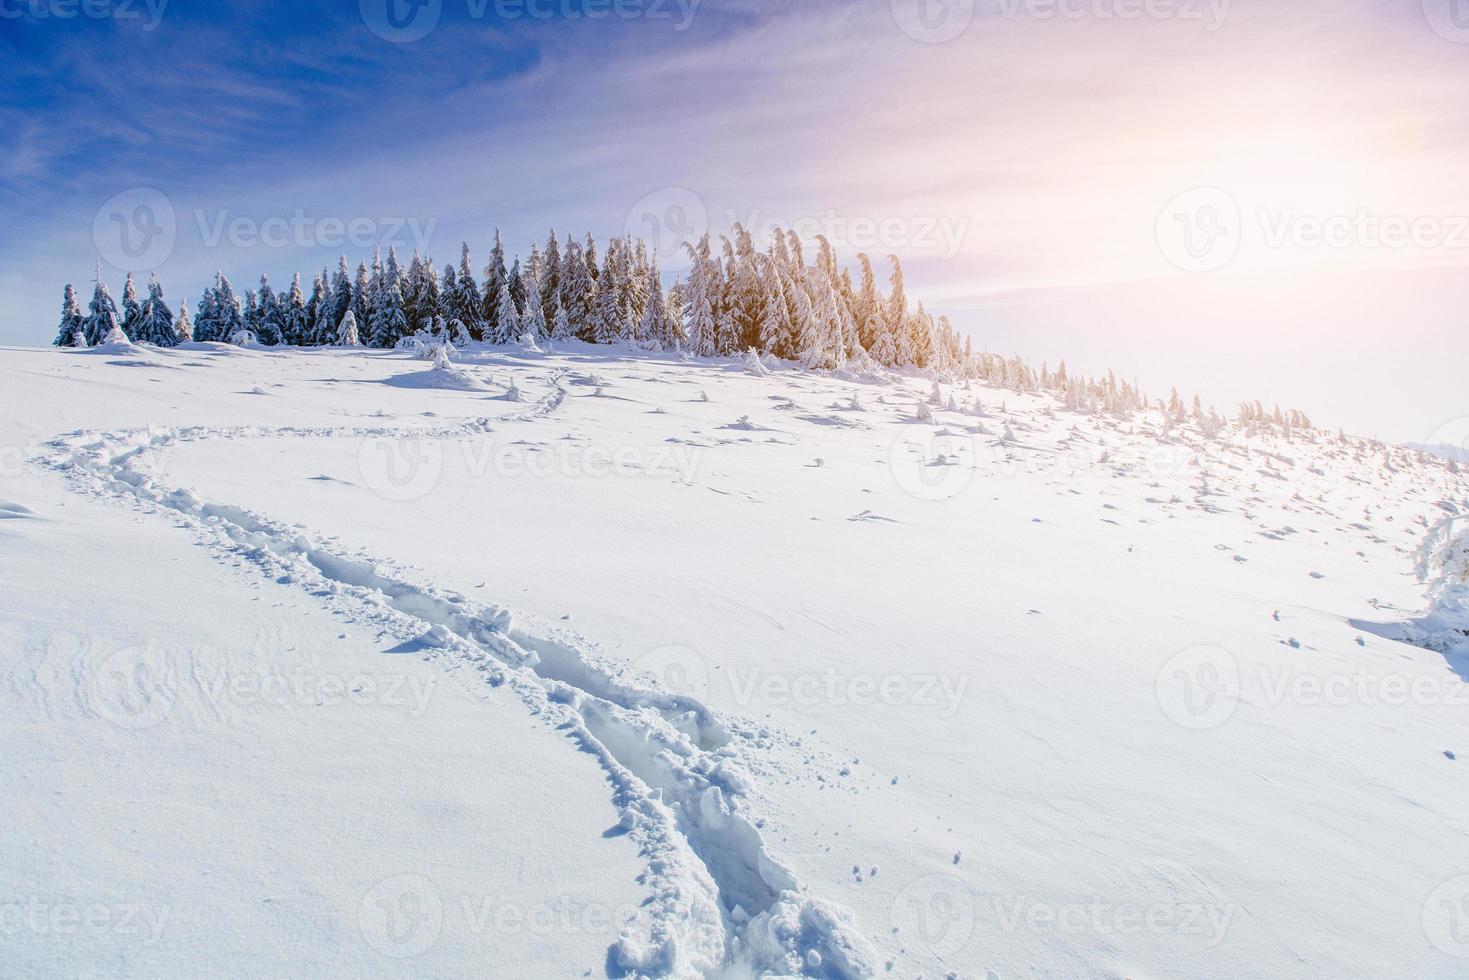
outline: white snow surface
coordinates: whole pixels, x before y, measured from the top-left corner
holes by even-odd
[[[1155,412],[1124,418],[1070,414],[1048,396],[866,372],[838,378],[747,360],[695,362],[569,344],[565,351],[469,350],[428,369],[408,352],[259,349],[191,343],[176,349],[0,350],[0,588],[0,721],[11,764],[0,769],[0,973],[23,975],[671,976],[972,977],[1463,976],[1469,960],[1454,911],[1469,900],[1469,758],[1469,538],[1465,478],[1443,460],[1316,431],[1229,428],[1215,437]]]

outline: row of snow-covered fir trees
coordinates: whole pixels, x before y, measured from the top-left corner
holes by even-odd
[[[414,254],[404,269],[394,249],[351,272],[343,256],[335,273],[322,269],[307,296],[297,274],[286,291],[276,292],[266,278],[241,301],[227,277],[218,272],[191,319],[185,302],[173,312],[155,275],[140,301],[132,275],[127,276],[120,310],[98,272],[89,306],[84,313],[70,284],[66,286],[56,345],[78,347],[128,340],[170,347],[186,341],[393,348],[406,341],[428,338],[457,345],[576,340],[626,344],[713,357],[754,350],[816,368],[910,367],[1021,392],[1052,392],[1072,411],[1120,415],[1156,407],[1177,421],[1191,420],[1212,431],[1225,425],[1213,408],[1205,415],[1196,396],[1188,409],[1176,393],[1154,405],[1136,383],[1071,375],[1063,364],[1038,370],[1020,358],[973,352],[942,316],[936,320],[919,304],[910,309],[899,260],[894,255],[884,290],[867,255],[859,255],[857,278],[839,267],[832,245],[822,236],[810,264],[795,233],[777,231],[765,252],[757,252],[747,230],[736,224],[716,256],[708,235],[687,248],[692,265],[667,291],[641,239],[613,239],[600,257],[595,240],[559,242],[555,233],[522,264],[518,256],[507,266],[498,230],[488,262],[477,278],[465,243],[459,263],[438,274],[433,261]],[[1267,413],[1257,403],[1241,405],[1240,424],[1310,428],[1301,413]]]
[[[267,345],[358,345],[391,349],[408,337],[436,334],[451,342],[511,343],[525,338],[632,344],[655,349],[679,349],[701,356],[727,355],[753,349],[815,368],[872,360],[883,366],[959,370],[970,355],[947,320],[908,305],[901,265],[894,255],[884,289],[867,255],[860,255],[857,277],[838,267],[835,251],[823,236],[810,264],[795,233],[777,231],[767,251],[759,252],[747,231],[737,224],[716,255],[708,235],[686,248],[692,264],[686,275],[667,290],[641,239],[613,238],[601,253],[592,237],[560,244],[553,230],[543,250],[536,245],[523,265],[518,255],[508,267],[498,230],[488,262],[477,277],[466,244],[458,264],[438,272],[432,259],[414,254],[405,267],[394,249],[351,272],[344,256],[334,273],[323,268],[307,293],[298,274],[287,289],[277,292],[265,278],[241,300],[227,277],[217,273],[191,321],[185,308],[173,314],[155,277],[142,301],[129,274],[119,311],[99,275],[88,311],[83,313],[71,285],[66,288],[57,346],[98,345],[117,330],[130,340],[170,346],[183,341],[251,341]]]

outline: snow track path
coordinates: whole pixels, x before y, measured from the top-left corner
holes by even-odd
[[[492,430],[491,419],[429,429],[401,428],[194,427],[75,433],[54,440],[40,462],[64,474],[73,490],[89,495],[127,500],[145,511],[183,521],[222,559],[245,559],[275,581],[305,589],[345,616],[399,637],[430,660],[474,682],[509,686],[527,706],[597,758],[612,783],[620,828],[637,844],[646,862],[647,900],[620,936],[608,961],[633,976],[698,977],[735,967],[760,975],[802,975],[840,978],[873,976],[878,958],[845,910],[808,894],[795,875],[768,851],[750,804],[751,780],[739,763],[737,727],[695,700],[659,689],[655,681],[597,653],[583,637],[547,627],[517,624],[505,609],[416,581],[410,572],[376,556],[341,553],[307,529],[276,521],[236,505],[203,501],[190,491],[158,485],[155,456],[203,439],[422,437],[459,440]],[[567,393],[556,373],[549,393],[523,412],[492,423],[530,421],[556,411]]]

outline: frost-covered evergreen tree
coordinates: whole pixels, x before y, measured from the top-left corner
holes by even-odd
[[[332,307],[328,317],[332,332],[330,335],[322,335],[321,343],[331,343],[335,335],[335,328],[353,304],[352,280],[346,256],[342,254],[339,258],[339,265],[331,280],[330,288],[332,299]]]
[[[365,262],[359,262],[351,292],[351,310],[360,331],[362,326],[370,323],[371,312],[372,282],[368,268]]]
[[[621,267],[616,238],[609,245],[606,265],[597,281],[595,301],[592,313],[592,341],[601,344],[614,343],[621,339],[623,319],[619,293],[621,286]]]
[[[913,328],[909,319],[903,274],[900,261],[896,255],[889,255],[892,268],[890,280],[890,292],[884,313],[884,320],[895,351],[894,364],[907,367],[916,366]]]
[[[404,313],[408,323],[408,330],[410,334],[430,331],[432,326],[432,313],[426,321],[424,317],[425,269],[416,248],[411,257],[402,286]]]
[[[293,275],[291,288],[281,302],[281,338],[284,343],[294,346],[303,346],[309,342],[308,336],[311,325],[307,317],[306,302],[298,272]]]
[[[339,324],[335,336],[335,342],[337,346],[346,347],[361,347],[361,341],[355,312],[349,307]]]
[[[237,334],[244,330],[244,324],[240,301],[236,295],[229,279],[221,273],[218,277],[212,306],[214,327],[218,335],[216,339],[228,342]]]
[[[683,312],[684,330],[690,352],[698,356],[711,356],[715,353],[716,327],[714,309],[714,293],[717,287],[711,267],[713,263],[709,253],[709,237],[707,233],[702,236],[697,248],[686,241],[685,246],[691,258],[691,266],[688,282],[685,288],[685,308]]]
[[[394,348],[402,338],[408,335],[408,324],[404,309],[403,299],[397,281],[385,272],[382,287],[376,298],[370,329],[371,346],[382,348]]]
[[[571,324],[570,319],[558,293],[554,300],[554,308],[551,331],[551,340],[558,343],[575,339],[575,331]]]
[[[519,338],[519,313],[515,306],[512,294],[507,285],[499,291],[499,306],[496,312],[494,324],[489,335],[490,342],[494,344],[508,344]]]
[[[789,281],[777,260],[772,259],[769,264],[767,293],[763,308],[759,348],[779,358],[788,359],[795,357],[795,329],[790,316],[786,290]]]
[[[520,260],[517,256],[513,262],[507,281],[506,287],[510,293],[517,318],[524,309],[526,296],[525,275],[521,268]]]
[[[501,297],[507,285],[508,276],[500,230],[496,228],[494,236],[494,243],[484,271],[481,298],[482,315],[486,339],[495,342],[503,342],[495,339],[502,335],[501,327],[498,321],[501,308]]]
[[[913,365],[920,368],[926,368],[931,365],[934,351],[934,328],[932,320],[924,309],[923,304],[919,301],[916,312],[909,317],[909,331]]]
[[[179,339],[174,324],[175,317],[173,312],[166,302],[161,285],[155,275],[150,277],[148,298],[144,302],[135,329],[134,340],[164,347],[172,347],[178,345]]]
[[[451,263],[445,266],[442,276],[438,311],[438,315],[443,316],[447,321],[457,319],[455,312],[455,304],[458,292],[457,273],[456,267]]]
[[[130,271],[126,276],[122,299],[121,326],[123,331],[130,340],[136,340],[142,311],[138,298],[133,276]]]
[[[335,340],[336,325],[340,323],[340,319],[334,320],[338,304],[325,270],[314,284],[312,296],[307,305],[308,318],[311,324],[307,342],[312,345],[329,345]]]
[[[559,295],[561,270],[561,253],[555,230],[550,229],[543,259],[543,267],[540,281],[542,310],[554,312],[554,298]]]
[[[485,322],[482,307],[482,298],[472,270],[468,243],[463,243],[460,263],[456,279],[456,291],[449,305],[454,317],[462,321],[474,339],[483,339]]]
[[[595,282],[587,268],[581,246],[574,242],[569,242],[563,258],[560,301],[567,318],[573,336],[585,340],[591,340],[592,311],[595,300]]]
[[[585,239],[583,254],[583,260],[591,277],[595,282],[600,276],[600,269],[595,239],[589,232]]]
[[[183,298],[181,302],[176,318],[174,326],[176,336],[179,343],[185,343],[192,342],[194,338],[194,329],[188,311],[187,299]]]
[[[656,264],[651,264],[646,274],[645,285],[646,300],[642,319],[637,332],[637,339],[644,344],[659,349],[671,349],[677,345],[677,329],[665,301],[660,278]]]
[[[877,343],[877,333],[883,326],[883,300],[877,292],[877,276],[873,274],[873,260],[867,258],[867,253],[861,253],[856,259],[862,267],[862,279],[852,303],[852,320],[855,320],[859,342],[870,352]]]
[[[259,343],[272,346],[282,343],[285,325],[285,317],[279,298],[272,288],[266,275],[262,275],[259,289],[257,293],[257,315],[246,321],[248,328],[255,336]],[[235,331],[229,331],[222,339],[228,340],[234,335]]]
[[[53,342],[53,346],[66,347],[75,347],[84,346],[86,342],[83,328],[84,318],[73,285],[68,283],[65,287],[60,321],[56,338]]]
[[[83,322],[83,332],[85,341],[88,346],[97,346],[121,328],[116,306],[105,283],[100,276],[100,268],[94,287],[94,293],[88,308],[88,314]]]
[[[443,297],[438,272],[431,257],[426,256],[423,263],[423,284],[419,302],[419,316],[421,321],[432,321],[443,316]]]
[[[549,337],[549,330],[542,305],[540,284],[533,276],[526,284],[526,305],[520,320],[520,334],[530,333],[537,341]]]

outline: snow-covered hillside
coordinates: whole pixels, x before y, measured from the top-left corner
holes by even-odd
[[[0,972],[21,975],[685,976],[976,977],[1461,976],[1469,967],[1469,819],[1465,552],[1466,479],[1443,460],[1310,429],[1071,411],[1051,396],[893,376],[835,377],[733,360],[688,362],[568,343],[557,355],[488,349],[433,362],[386,350],[249,350],[217,344],[2,352],[0,374],[9,409],[0,424],[1,723],[11,763],[0,770]]]

